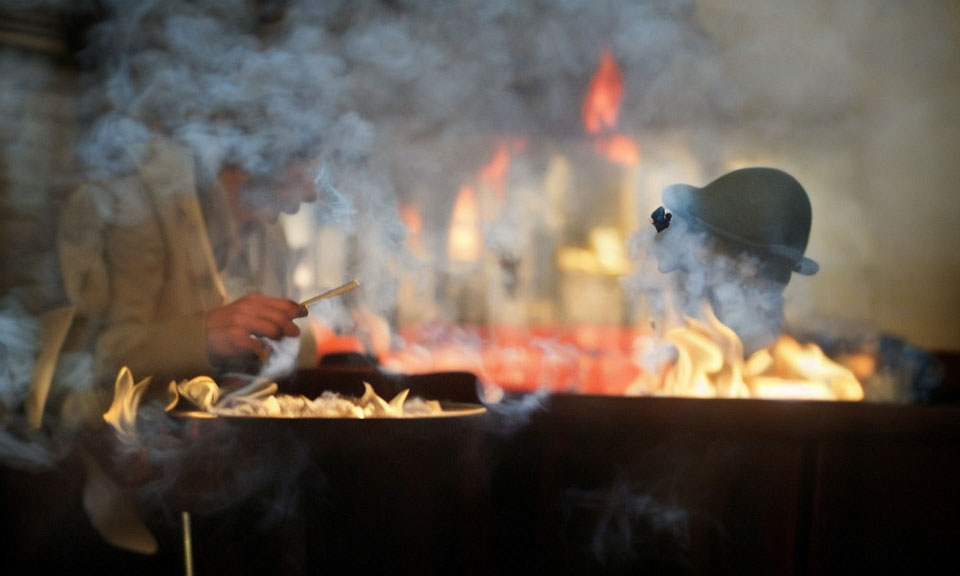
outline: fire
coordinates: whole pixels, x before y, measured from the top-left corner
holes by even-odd
[[[458,195],[452,214],[448,239],[448,255],[451,261],[469,262],[478,260],[481,255],[481,238],[478,219],[478,211],[475,190],[469,186],[463,186]]]
[[[170,381],[167,390],[169,399],[165,408],[166,412],[181,411],[195,418],[214,418],[218,416],[283,418],[344,418],[359,419],[382,418],[408,418],[475,413],[480,408],[472,407],[445,410],[439,401],[409,396],[409,389],[401,390],[389,401],[379,396],[368,382],[364,382],[364,394],[357,398],[326,391],[314,398],[278,392],[278,383],[258,378],[238,388],[223,390],[211,376],[201,375],[188,380]],[[139,441],[136,423],[142,396],[150,381],[149,377],[135,384],[131,372],[125,367],[119,371],[111,404],[102,418],[113,427],[118,437],[128,444],[135,445]]]
[[[498,199],[504,201],[506,194],[506,178],[510,168],[511,156],[526,149],[529,141],[525,138],[506,138],[498,141],[494,154],[488,162],[480,169],[478,177],[480,182],[489,185],[494,189]]]
[[[423,247],[421,239],[423,226],[419,211],[415,206],[408,204],[404,204],[399,207],[399,214],[401,219],[406,226],[409,232],[408,247],[413,254],[423,254]]]
[[[510,154],[507,142],[499,142],[493,156],[489,162],[481,169],[480,174],[481,179],[495,182],[502,183],[509,169],[510,161]]]
[[[550,391],[613,395],[622,395],[628,386],[638,375],[640,368],[634,361],[633,346],[635,341],[650,338],[645,330],[615,326],[579,325],[512,325],[474,326],[453,327],[409,326],[401,328],[399,340],[405,344],[391,350],[379,359],[387,370],[405,373],[427,373],[441,371],[468,371],[478,375],[487,391],[500,389],[516,392]]]
[[[677,349],[677,361],[668,368],[659,385],[654,385],[646,391],[658,395],[738,398],[845,400],[862,400],[864,395],[862,386],[850,369],[831,361],[816,344],[802,344],[788,335],[781,335],[774,344],[744,359],[742,344],[735,332],[718,320],[708,306],[705,311],[706,322],[687,317],[687,325],[670,331],[666,337]],[[649,382],[639,386],[646,389]]]
[[[359,419],[382,418],[403,418],[440,415],[443,411],[438,401],[418,398],[408,398],[409,390],[402,390],[388,401],[378,395],[369,383],[364,382],[364,392],[361,397],[355,398],[328,391],[315,398],[298,395],[279,393],[277,384],[272,382],[256,381],[236,391],[223,394],[213,379],[208,376],[201,376],[171,384],[171,392],[177,395],[168,407],[169,412],[184,398],[187,404],[200,410],[200,414],[215,416],[284,418],[344,418]]]
[[[582,116],[584,127],[588,133],[594,136],[594,147],[599,154],[613,163],[631,165],[637,164],[641,157],[636,143],[628,137],[616,132],[618,116],[624,88],[624,83],[622,74],[610,49],[604,49],[601,54],[600,63],[589,84],[582,106]]]
[[[109,408],[102,416],[105,421],[113,427],[120,439],[127,443],[133,444],[137,441],[136,422],[139,403],[152,378],[148,377],[135,384],[131,371],[127,367],[123,367],[119,372],[115,382],[114,398]]]
[[[735,333],[716,319],[711,311],[708,324],[692,318],[687,319],[688,327],[672,330],[666,338],[676,346],[678,353],[676,363],[664,378],[664,391],[671,395],[706,397],[746,397],[750,395],[743,378],[743,353],[742,344]]]
[[[602,131],[616,128],[619,109],[623,94],[624,83],[621,72],[612,53],[609,49],[604,49],[601,54],[600,62],[588,86],[587,94],[584,99],[582,113],[584,126],[590,134],[596,134]]]
[[[595,150],[614,164],[634,165],[640,162],[640,153],[634,141],[628,137],[620,134],[613,134],[606,136],[599,136],[595,138],[594,143]]]
[[[479,171],[474,181],[480,188],[480,197],[486,199],[486,212],[481,215],[481,201],[474,185],[464,184],[460,189],[452,213],[449,226],[447,251],[450,262],[477,262],[481,257],[483,248],[480,226],[481,216],[492,219],[506,195],[506,178],[510,165],[511,153],[520,150],[526,146],[526,139],[511,140],[506,139],[499,141],[492,157]],[[490,205],[490,197],[483,192],[493,189],[495,205]]]
[[[755,365],[748,375],[753,379],[752,386],[755,397],[768,398],[813,398],[843,400],[862,400],[864,396],[862,386],[851,370],[828,359],[820,348],[813,343],[803,344],[785,334],[769,349],[761,350],[750,358]]]

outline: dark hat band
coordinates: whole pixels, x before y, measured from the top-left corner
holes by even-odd
[[[804,257],[812,216],[809,199],[801,184],[784,171],[773,168],[753,167],[731,171],[700,188],[681,183],[669,186],[663,190],[663,202],[668,209],[702,229],[761,255],[774,257],[795,272],[806,275],[814,274],[820,268],[813,260]]]
[[[686,220],[691,221],[694,225],[715,235],[730,241],[751,251],[765,253],[786,261],[792,271],[802,275],[813,275],[820,269],[817,262],[803,255],[800,251],[793,247],[777,244],[758,243],[742,237],[704,221],[684,211],[674,209],[673,211],[681,216]]]

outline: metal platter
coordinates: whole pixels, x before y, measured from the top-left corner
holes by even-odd
[[[256,415],[220,415],[215,413],[198,410],[171,411],[169,415],[180,418],[211,419],[246,421],[256,420],[273,421],[368,421],[372,420],[381,421],[418,421],[438,419],[450,419],[481,415],[487,412],[487,408],[479,404],[459,402],[440,401],[441,411],[436,413],[416,414],[399,417],[387,417],[377,416],[362,418],[339,416],[305,416],[301,417],[279,416],[275,417]]]

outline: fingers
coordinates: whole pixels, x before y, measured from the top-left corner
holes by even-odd
[[[240,319],[240,325],[248,335],[260,337],[264,337],[276,340],[285,337],[289,337],[298,336],[300,332],[299,328],[290,318],[279,316],[268,316],[253,316]]]
[[[264,342],[257,338],[238,330],[230,332],[226,336],[226,341],[230,347],[247,355],[253,355],[261,357],[268,352],[268,348]]]
[[[233,326],[245,329],[250,334],[276,339],[286,336],[299,336],[299,329],[292,319],[304,316],[306,311],[301,305],[291,300],[265,297],[259,294],[249,294],[227,306],[230,311],[228,320]]]
[[[254,293],[250,293],[228,305],[234,309],[239,314],[255,317],[263,317],[277,320],[281,319],[286,320],[306,316],[308,312],[306,308],[293,300],[269,297]]]
[[[306,316],[308,310],[296,302],[287,299],[266,297],[260,294],[251,293],[225,306],[209,311],[206,318],[208,352],[214,360],[249,356],[253,355],[263,359],[269,352],[269,348],[256,337],[264,337],[276,340],[286,337],[297,337],[300,333],[300,329],[292,320]]]
[[[253,337],[243,329],[225,329],[214,327],[207,330],[207,354],[215,365],[226,363],[235,364],[239,360],[243,364],[255,358],[265,358],[269,353],[269,349],[263,341]]]

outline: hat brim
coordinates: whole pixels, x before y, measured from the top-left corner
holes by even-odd
[[[796,264],[793,270],[796,273],[808,276],[816,274],[819,269],[819,264],[815,261],[806,257],[802,257]]]

